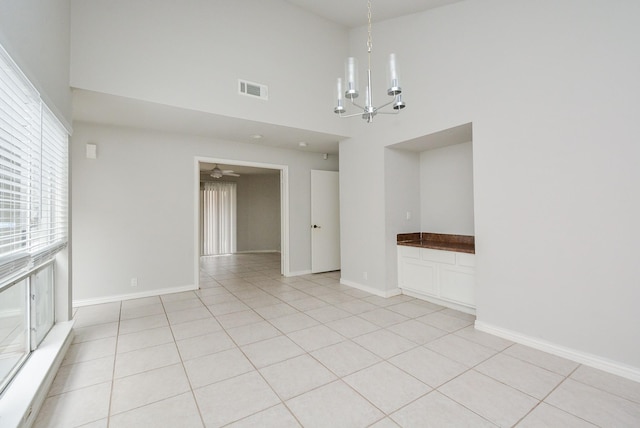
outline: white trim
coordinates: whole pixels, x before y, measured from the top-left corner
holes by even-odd
[[[99,304],[116,302],[126,300],[157,296],[162,295],[188,291],[194,291],[198,289],[198,286],[194,285],[187,285],[176,287],[150,290],[136,293],[132,293],[108,296],[97,298],[73,300],[73,307],[79,307]]]
[[[341,278],[340,280],[340,284],[344,285],[361,290],[380,297],[387,298],[395,296],[402,294],[401,289],[397,288],[385,291],[380,290],[372,287],[354,282]]]
[[[475,325],[475,329],[524,345],[595,368],[629,379],[633,381],[640,382],[640,368],[630,366],[598,356],[567,347],[562,346],[510,330],[498,327],[476,320]]]
[[[74,321],[67,321],[55,324],[38,348],[33,352],[4,392],[0,401],[0,413],[2,421],[2,426],[11,427],[28,427],[32,426],[46,397],[64,357],[73,339],[73,333],[72,328]]]
[[[310,269],[308,270],[304,270],[300,271],[290,272],[286,275],[283,276],[287,277],[292,277],[305,275],[312,274],[311,270]]]
[[[476,315],[476,311],[475,308],[460,304],[447,300],[427,295],[417,292],[405,289],[401,289],[402,294],[412,297],[427,301],[435,304],[453,309],[462,312],[472,315]]]
[[[290,272],[289,247],[289,226],[290,222],[289,205],[289,189],[288,166],[284,165],[272,164],[257,162],[195,156],[194,161],[194,207],[193,211],[194,215],[194,253],[195,257],[194,264],[194,278],[197,286],[199,286],[200,257],[199,217],[199,210],[200,172],[199,163],[208,163],[244,166],[280,170],[281,230],[281,274],[284,276],[292,276]]]
[[[237,251],[233,254],[241,254],[260,253],[280,253],[280,251],[275,249],[271,250],[251,250],[241,251]],[[202,257],[206,257],[208,256],[204,256]]]
[[[9,318],[18,316],[22,316],[24,313],[24,309],[9,309],[11,310],[6,310],[0,311],[0,319],[5,318]]]
[[[280,175],[281,195],[281,257],[281,274],[284,276],[290,276],[290,264],[289,253],[290,255],[289,240],[290,238],[289,233],[290,221],[289,202],[289,181],[288,166],[282,166]]]

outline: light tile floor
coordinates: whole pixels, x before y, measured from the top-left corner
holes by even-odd
[[[280,277],[278,254],[246,254],[234,256],[203,258],[201,265],[201,290],[85,307],[76,310],[75,338],[36,421],[36,427],[264,427],[495,427],[640,427],[640,384],[474,330],[472,316],[406,296],[384,299],[339,284],[339,272],[290,278]]]

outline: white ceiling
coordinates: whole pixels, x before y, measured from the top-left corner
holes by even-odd
[[[367,2],[362,0],[285,0],[306,10],[329,20],[350,28],[366,25],[367,21]],[[381,21],[415,13],[458,2],[463,0],[372,0],[372,21]]]
[[[73,120],[80,121],[187,134],[226,140],[319,153],[338,154],[338,142],[346,137],[245,120],[122,97],[78,89],[73,90]],[[365,0],[285,0],[312,13],[349,28],[365,25],[367,20],[367,4]],[[454,3],[463,0],[372,0],[372,20],[377,21],[389,19]],[[252,139],[250,135],[264,135],[262,139]],[[301,141],[307,142],[306,148],[298,146]]]
[[[338,154],[338,141],[346,137],[240,119],[139,100],[85,90],[73,89],[73,120],[78,121],[135,128],[187,134],[224,140],[319,153]],[[253,139],[251,135],[263,135],[262,139]],[[299,142],[306,142],[308,147],[300,147]]]

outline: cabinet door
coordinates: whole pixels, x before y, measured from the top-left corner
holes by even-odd
[[[473,269],[460,267],[448,266],[441,266],[440,279],[441,280],[440,295],[442,298],[451,300],[467,306],[475,307],[475,275]]]
[[[403,258],[399,258],[402,265],[399,270],[402,274],[400,280],[400,287],[415,291],[420,293],[424,293],[436,296],[438,295],[437,276],[437,265],[433,263],[417,260]]]

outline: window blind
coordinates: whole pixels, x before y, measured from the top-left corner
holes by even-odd
[[[0,48],[0,285],[7,279],[26,268],[44,262],[67,243],[68,189],[68,132],[41,100],[39,94],[1,46]]]
[[[40,166],[39,185],[35,191],[39,191],[36,212],[40,214],[37,222],[32,220],[32,253],[50,252],[52,246],[58,248],[67,241],[68,173],[68,134],[50,110],[42,103],[41,161]]]
[[[236,249],[237,185],[235,182],[205,182],[201,192],[202,202],[202,244],[201,255],[211,255],[235,253]]]

